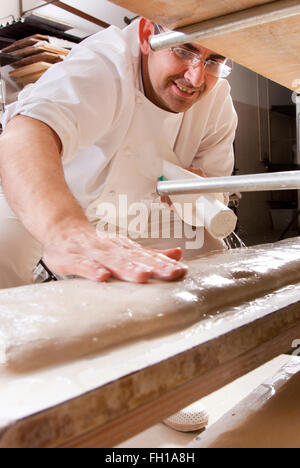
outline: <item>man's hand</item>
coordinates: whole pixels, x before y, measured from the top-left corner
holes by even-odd
[[[178,261],[182,258],[181,248],[157,252],[145,249],[138,244],[123,236],[112,236],[108,234],[97,234],[96,229],[87,224],[67,231],[63,229],[60,234],[56,233],[52,240],[46,242],[44,246],[44,261],[50,270],[57,274],[68,275],[76,275],[100,282],[106,281],[111,277],[130,282],[145,283],[151,278],[168,281],[179,279],[187,273],[187,267]]]
[[[151,278],[166,280],[172,280],[183,277],[188,269],[176,261],[181,259],[181,250],[177,249],[161,252],[146,250],[137,244],[121,236],[113,238],[97,235],[96,229],[91,226],[65,181],[61,159],[62,144],[57,134],[45,124],[37,120],[23,116],[18,116],[10,121],[0,140],[0,173],[5,194],[10,205],[26,228],[42,244],[45,264],[55,273],[65,275],[77,275],[94,280],[105,281],[111,276],[122,280],[142,283]]]
[[[201,169],[186,168],[186,170],[187,170],[203,178],[207,177],[206,176],[203,170]]]

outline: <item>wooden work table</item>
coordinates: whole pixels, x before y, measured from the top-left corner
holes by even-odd
[[[230,275],[242,281],[254,280],[254,288],[247,300],[233,301],[231,305],[202,314],[204,303],[199,302],[201,320],[175,330],[163,330],[159,333],[138,337],[102,350],[94,355],[21,374],[10,370],[4,365],[0,366],[0,447],[112,447],[148,428],[192,402],[218,389],[275,357],[290,350],[294,341],[300,338],[300,276],[299,265],[300,257],[299,238],[270,246],[266,250],[254,248],[246,251],[246,261],[237,272],[242,253],[235,251],[229,254]],[[267,293],[262,294],[261,283],[273,257],[274,265]],[[215,293],[220,295],[220,302],[230,300],[229,290],[220,286]],[[10,313],[12,309],[2,298],[2,310],[4,305]],[[296,259],[291,268],[288,253]],[[183,293],[190,294],[188,287],[183,287]],[[62,288],[59,282],[50,288]],[[178,288],[181,284],[175,284],[170,288]],[[246,293],[252,289],[247,286]],[[222,280],[226,285],[225,275]]]
[[[232,59],[238,63],[292,90],[300,92],[300,43],[299,39],[300,33],[300,14],[293,17],[235,32],[202,40],[201,44],[206,47]],[[272,0],[176,0],[110,0],[111,2],[135,12],[139,15],[147,17],[155,22],[171,29],[175,29],[239,11],[265,4],[272,3]]]
[[[187,405],[223,386],[277,356],[290,350],[293,342],[300,338],[300,277],[281,287],[274,284],[274,289],[265,294],[217,310],[199,322],[175,331],[138,338],[104,350],[91,357],[81,358],[75,361],[22,374],[13,373],[4,365],[0,365],[0,447],[112,447],[153,425]],[[239,63],[291,89],[296,89],[299,77],[300,36],[300,25],[299,16],[267,25],[204,40],[203,45],[233,59]],[[112,0],[117,4],[172,29],[268,2],[268,0],[236,0],[232,1],[206,0]]]

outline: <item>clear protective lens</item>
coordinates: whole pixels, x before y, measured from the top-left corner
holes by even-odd
[[[223,63],[212,61],[208,61],[207,64],[206,69],[207,73],[219,78],[227,78],[230,74],[232,70],[233,64],[232,60],[227,60],[227,61]]]
[[[193,63],[197,58],[195,54],[194,53],[182,48],[171,48],[172,52],[181,60],[187,63]]]
[[[212,60],[206,61],[192,52],[182,48],[176,47],[170,49],[177,58],[186,64],[195,66],[199,64],[199,62],[203,62],[206,66],[206,72],[211,75],[220,78],[227,78],[230,74],[232,70],[233,64],[232,60],[228,59],[224,62],[219,62]]]

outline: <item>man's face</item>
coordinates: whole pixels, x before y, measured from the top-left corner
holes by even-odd
[[[143,66],[143,75],[146,95],[154,104],[163,109],[174,113],[185,112],[212,90],[218,82],[218,78],[207,73],[203,62],[193,65],[188,65],[177,56],[171,49],[153,52],[151,49],[148,54],[142,54]],[[225,61],[223,57],[197,44],[192,43],[181,46],[180,47],[196,54],[204,60],[210,60]]]

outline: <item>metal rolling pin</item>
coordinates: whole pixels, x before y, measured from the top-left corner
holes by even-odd
[[[260,174],[256,174],[237,176],[200,179],[182,180],[175,180],[159,182],[157,186],[157,194],[162,195],[198,194],[221,193],[248,192],[288,190],[300,189],[300,171],[293,171],[289,172],[272,173]]]

